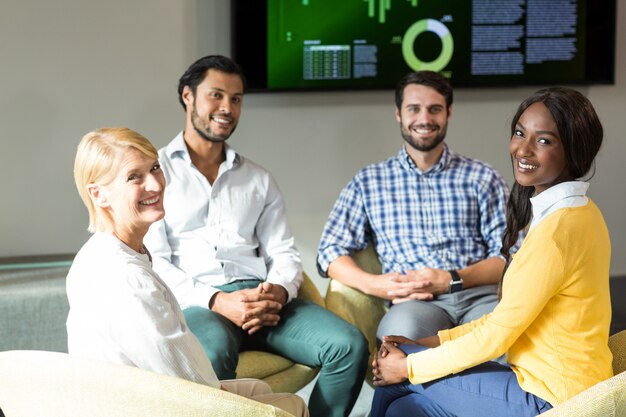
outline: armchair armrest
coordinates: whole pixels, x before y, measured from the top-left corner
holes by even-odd
[[[383,300],[372,296],[367,295],[336,280],[330,280],[326,295],[326,305],[328,309],[343,319],[357,327],[364,335],[367,339],[370,346],[370,352],[376,351],[376,332],[378,324],[386,311]]]
[[[549,411],[540,415],[550,417],[576,417],[580,416],[597,417],[617,417],[626,415],[626,330],[625,330],[610,336],[608,344],[613,356],[613,369],[615,376],[607,380],[601,382],[573,397]]]
[[[371,364],[377,353],[376,331],[379,323],[387,309],[382,299],[365,294],[338,281],[331,279],[325,296],[326,308],[353,325],[361,331],[367,340],[370,353],[368,370],[366,376],[366,380],[371,386],[373,379]],[[371,244],[366,249],[355,253],[352,257],[360,267],[367,272],[380,275],[382,267]]]
[[[360,330],[367,340],[370,354],[368,369],[365,379],[371,385],[373,381],[372,362],[377,353],[377,349],[376,332],[378,324],[384,315],[386,311],[383,300],[378,298],[367,295],[336,280],[330,280],[326,295],[326,308],[335,314],[353,325]]]
[[[626,369],[626,329],[609,337],[609,341],[608,344],[613,356],[613,362],[612,362],[614,374],[618,374],[623,373]]]
[[[299,289],[298,294],[298,298],[311,301],[321,306],[321,307],[325,307],[325,302],[319,291],[313,282],[305,272],[303,272],[303,281]]]
[[[550,417],[618,417],[626,415],[626,371],[607,380],[601,382],[573,397],[549,411],[541,414],[541,416]]]
[[[0,407],[7,416],[52,417],[106,417],[114,416],[137,417],[141,416],[160,417],[176,416],[181,417],[219,416],[238,417],[250,416],[259,417],[294,417],[280,409],[220,390],[174,377],[158,374],[132,367],[74,357],[64,353],[37,351],[6,351],[0,353]]]

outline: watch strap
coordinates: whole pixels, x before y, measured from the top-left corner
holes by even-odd
[[[449,292],[450,293],[454,293],[462,290],[463,288],[463,281],[459,274],[456,270],[449,270],[448,272],[450,273],[451,277]]]

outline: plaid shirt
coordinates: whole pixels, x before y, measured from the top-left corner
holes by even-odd
[[[403,146],[398,155],[380,163],[367,166],[358,173],[341,192],[330,214],[321,238],[317,261],[319,273],[326,277],[329,264],[339,257],[365,248],[372,242],[383,268],[383,273],[431,267],[447,270],[458,269],[490,257],[500,256],[501,240],[505,226],[506,201],[508,194],[505,182],[493,168],[483,162],[452,153],[446,145],[440,161],[425,172],[419,171]]]

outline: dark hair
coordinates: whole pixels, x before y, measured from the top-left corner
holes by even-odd
[[[426,86],[434,89],[445,98],[447,107],[449,109],[453,102],[453,90],[450,83],[447,78],[437,72],[429,71],[419,71],[406,74],[397,84],[395,92],[395,100],[396,106],[399,110],[402,104],[404,91],[407,86],[411,84],[416,84]]]
[[[590,178],[595,172],[594,161],[603,141],[603,127],[590,101],[578,91],[569,88],[553,87],[539,90],[521,103],[514,116],[511,125],[511,136],[513,136],[519,119],[526,109],[533,104],[540,102],[546,106],[555,122],[564,151],[566,167],[572,178],[582,178],[594,168]],[[530,200],[534,192],[534,187],[523,186],[515,181],[507,204],[507,225],[503,236],[501,253],[509,264],[510,258],[510,249],[517,241],[519,237],[519,232],[529,224],[532,212]]]
[[[187,85],[195,96],[197,90],[197,86],[205,79],[208,70],[213,69],[222,73],[238,75],[241,79],[245,90],[246,81],[242,70],[239,65],[229,58],[221,55],[210,55],[199,59],[190,66],[180,78],[178,87],[179,101],[186,111],[186,107],[182,97],[184,87]]]

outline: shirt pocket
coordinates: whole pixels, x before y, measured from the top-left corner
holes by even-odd
[[[232,244],[243,243],[252,244],[256,239],[255,232],[256,226],[263,211],[265,199],[257,190],[246,191],[235,188],[220,195],[219,201],[219,207],[212,207],[210,210],[216,209],[219,213],[219,227],[222,235],[222,239]]]

